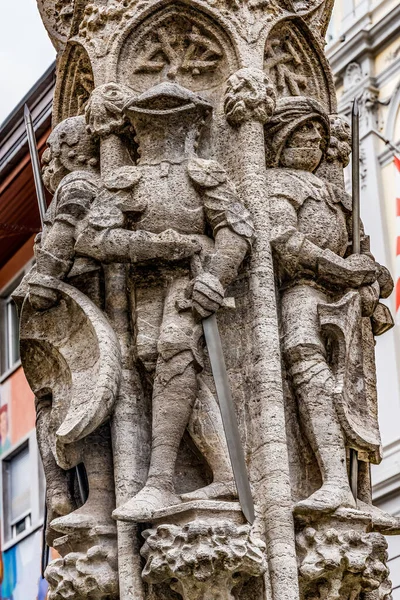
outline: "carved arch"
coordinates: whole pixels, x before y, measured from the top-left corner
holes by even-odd
[[[64,51],[69,37],[75,33],[78,24],[82,17],[83,12],[88,0],[37,0],[38,8],[44,25],[47,31],[51,41],[58,52]]]
[[[83,114],[88,99],[95,86],[92,65],[88,54],[81,44],[70,40],[59,62],[57,70],[57,83],[55,92],[53,112],[53,124],[54,126],[66,118]]]
[[[326,109],[328,113],[336,113],[336,93],[329,66],[318,41],[302,19],[296,18],[282,20],[272,29],[267,38],[264,55],[264,69],[276,86],[278,97],[291,96],[307,96],[318,100]]]
[[[119,39],[115,62],[107,80],[115,80],[140,92],[162,81],[173,80],[194,91],[205,91],[210,93],[224,84],[228,76],[240,66],[236,51],[229,35],[219,23],[202,11],[177,2],[162,7],[146,16],[140,22],[132,23]]]

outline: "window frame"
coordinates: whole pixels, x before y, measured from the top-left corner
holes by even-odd
[[[0,384],[4,382],[11,374],[21,366],[21,361],[19,357],[16,361],[8,363],[8,357],[12,354],[11,341],[8,334],[9,330],[9,322],[8,318],[9,306],[13,303],[11,296],[14,291],[18,286],[24,277],[30,270],[35,263],[35,259],[31,258],[17,273],[0,291]]]
[[[1,526],[1,548],[3,552],[8,550],[43,527],[44,519],[45,481],[44,472],[36,437],[36,431],[34,427],[29,433],[20,439],[7,450],[0,455],[0,501],[2,506],[0,514]],[[5,463],[13,458],[28,444],[29,450],[30,499],[30,522],[24,531],[6,541],[5,522],[11,523],[10,514],[6,515],[6,509],[5,496],[6,490]],[[2,312],[4,305],[3,301],[8,299],[24,277],[36,263],[33,256],[0,291],[0,319],[4,318]],[[12,367],[0,375],[0,384],[4,383],[21,365],[21,361],[17,360]],[[2,360],[1,355],[4,340],[4,329],[1,325],[4,321],[0,320],[0,364]]]
[[[29,434],[25,436],[16,444],[7,451],[2,454],[0,458],[1,464],[1,496],[2,502],[1,525],[1,536],[2,552],[6,551],[34,533],[43,526],[44,488],[44,482],[43,469],[36,438],[36,431],[34,428]],[[13,520],[11,518],[10,507],[9,472],[7,472],[7,464],[27,446],[29,450],[30,497],[30,509]],[[13,529],[25,516],[25,520],[29,516],[26,529],[19,534],[13,535]]]

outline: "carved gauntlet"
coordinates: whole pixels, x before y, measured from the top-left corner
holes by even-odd
[[[54,255],[48,251],[40,247],[35,247],[35,254],[38,273],[51,276],[62,280],[72,267],[72,260],[65,260]]]
[[[29,298],[32,306],[37,310],[47,310],[56,304],[59,298],[57,292],[49,287],[43,285],[43,280],[46,276],[37,271],[31,275],[29,281]]]
[[[201,318],[206,318],[218,310],[223,303],[224,295],[224,289],[218,278],[210,273],[204,272],[195,278],[193,287],[192,298],[192,305],[195,311],[199,314]]]
[[[322,249],[309,240],[305,235],[293,227],[275,227],[272,232],[271,243],[274,249],[278,254],[283,267],[292,276],[301,275],[302,271],[315,273],[318,278],[331,284],[345,288],[349,287],[354,288],[374,283],[378,273],[378,266],[372,258],[366,255],[352,255],[345,259],[328,249]]]

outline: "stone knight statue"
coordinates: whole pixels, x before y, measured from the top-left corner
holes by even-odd
[[[356,501],[350,489],[347,462],[346,447],[354,444],[360,452],[364,451],[372,462],[379,461],[380,443],[377,421],[371,418],[363,424],[366,431],[363,440],[358,430],[350,431],[352,423],[343,423],[341,407],[336,404],[346,404],[348,390],[343,390],[343,397],[338,397],[335,373],[320,318],[325,306],[344,312],[343,299],[350,290],[358,290],[362,316],[372,317],[380,297],[387,297],[394,287],[387,270],[376,262],[370,252],[368,240],[364,235],[361,254],[351,254],[351,198],[338,186],[328,183],[314,174],[330,145],[330,122],[327,114],[317,101],[301,97],[283,98],[266,128],[267,158],[273,170],[269,171],[270,210],[272,227],[271,242],[276,258],[281,312],[282,352],[298,403],[301,423],[318,462],[322,478],[322,486],[308,498],[299,501],[295,508],[296,512],[318,511],[333,512],[340,507],[356,507]]]
[[[209,103],[177,84],[166,82],[154,87],[137,98],[129,98],[123,109],[135,129],[140,158],[135,169],[135,184],[131,189],[129,212],[135,214],[130,233],[120,222],[111,228],[104,212],[116,210],[112,204],[104,208],[101,218],[107,225],[104,229],[89,215],[87,224],[78,238],[75,248],[78,253],[103,262],[132,262],[135,292],[136,356],[152,382],[152,447],[147,483],[137,496],[113,513],[116,518],[148,522],[154,510],[169,507],[182,501],[174,491],[174,468],[180,443],[198,394],[198,380],[203,364],[200,339],[202,335],[200,319],[210,315],[221,306],[227,286],[231,283],[251,245],[254,231],[250,215],[238,200],[237,195],[224,170],[217,162],[198,158],[196,151],[197,140],[211,107]],[[185,499],[212,498],[233,494],[229,481],[215,481],[199,492],[187,494]],[[147,237],[151,241],[157,235],[171,248],[165,252],[160,243],[157,255],[147,249]],[[136,237],[141,240],[140,250],[131,243]],[[212,237],[206,234],[207,225],[213,233]]]
[[[384,535],[400,532],[398,520],[372,506],[369,464],[381,461],[374,359],[374,337],[390,327],[390,315],[379,299],[389,297],[393,284],[389,272],[375,261],[361,223],[361,253],[353,254],[352,199],[344,190],[343,168],[349,160],[349,127],[337,113],[332,77],[322,49],[333,3],[328,0],[245,2],[79,0],[63,3],[38,0],[41,15],[58,53],[53,128],[43,160],[43,181],[53,196],[42,231],[35,241],[36,264],[15,293],[21,317],[21,356],[27,379],[36,396],[37,436],[46,476],[47,542],[61,555],[46,567],[50,600],[214,600],[307,600],[382,600],[391,596]],[[248,488],[256,517],[248,519],[240,493],[242,484]],[[206,323],[211,318],[219,344],[205,343]],[[349,479],[350,463],[357,466],[358,485]]]

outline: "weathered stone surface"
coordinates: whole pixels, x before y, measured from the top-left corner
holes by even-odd
[[[46,570],[46,577],[50,585],[50,591],[49,596],[50,600],[65,600],[72,598],[88,597],[94,600],[116,600],[118,596],[118,572],[117,567],[118,563],[115,540],[115,527],[106,528],[96,527],[86,532],[80,532],[76,535],[70,535],[59,539],[56,547],[61,553],[66,554],[65,558],[55,559]],[[68,546],[75,549],[71,552],[66,551]]]
[[[381,453],[377,414],[374,338],[392,326],[391,316],[381,302],[394,287],[388,271],[373,259],[367,234],[361,226],[361,254],[352,254],[352,200],[344,191],[343,170],[350,160],[350,126],[337,115],[334,87],[323,49],[333,0],[216,1],[98,0],[57,3],[38,0],[44,22],[59,53],[53,129],[44,159],[44,181],[54,196],[35,247],[37,263],[14,295],[21,309],[22,360],[29,381],[37,397],[38,437],[47,479],[47,541],[59,549],[62,558],[47,567],[51,598],[61,600],[204,599],[279,600],[384,598],[390,593],[382,533],[399,533],[399,521],[372,507],[369,463],[380,461]],[[226,438],[230,426],[223,425],[201,320],[216,313],[256,515],[254,523],[245,525],[238,498]],[[349,482],[350,462],[358,468],[358,485],[353,495]]]
[[[388,557],[386,540],[382,534],[365,532],[365,515],[348,512],[341,510],[331,518],[301,526],[296,537],[298,552],[300,587],[303,597],[313,598],[332,597],[343,599],[362,594],[372,598],[391,598],[391,583],[389,579],[389,570],[386,563]]]
[[[147,560],[143,572],[144,579],[150,583],[162,583],[166,582],[186,600],[198,600],[218,597],[228,600],[235,598],[231,591],[249,577],[261,577],[266,572],[265,545],[259,538],[252,539],[250,525],[238,526],[229,521],[222,521],[214,525],[198,519],[182,527],[171,524],[160,525],[155,529],[144,531],[145,543],[140,553]]]

